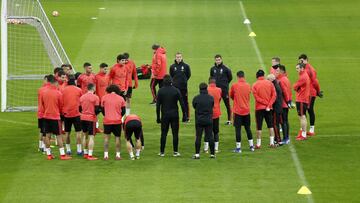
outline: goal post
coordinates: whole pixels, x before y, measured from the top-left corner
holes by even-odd
[[[1,15],[1,85],[1,111],[23,111],[36,110],[37,106],[37,90],[41,85],[43,76],[53,72],[54,67],[59,67],[63,64],[71,64],[71,63],[64,49],[42,7],[39,0],[2,0]]]

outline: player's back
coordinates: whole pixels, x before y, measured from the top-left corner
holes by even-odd
[[[41,100],[43,105],[44,111],[44,116],[42,116],[46,119],[59,120],[60,118],[60,114],[62,106],[62,95],[60,91],[54,85],[50,85],[43,93],[41,97]]]
[[[239,115],[246,115],[250,113],[250,108],[249,106],[250,100],[251,86],[243,79],[239,79],[237,83],[233,84],[230,91],[230,96],[233,98],[234,102],[233,108],[233,112]]]
[[[214,98],[213,116],[213,118],[219,118],[221,116],[221,112],[220,103],[222,97],[221,96],[222,92],[221,88],[216,87],[216,84],[210,84],[208,87],[208,94]]]
[[[96,95],[90,92],[88,92],[80,97],[80,104],[82,109],[81,116],[81,120],[90,121],[96,121],[97,119],[96,120],[95,106],[99,106],[99,97]]]
[[[64,106],[63,107],[63,113],[65,117],[75,117],[80,115],[79,109],[80,103],[80,98],[82,94],[82,90],[79,88],[73,85],[68,85],[70,86],[66,86],[62,92],[63,102]]]
[[[125,100],[120,96],[115,93],[110,93],[103,96],[101,103],[103,105],[101,105],[104,109],[105,113],[104,120],[103,119],[104,124],[120,124],[122,123],[121,119],[122,119],[121,111],[122,111],[121,107],[125,107]]]

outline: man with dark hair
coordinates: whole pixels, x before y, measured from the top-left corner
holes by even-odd
[[[128,115],[130,114],[131,102],[132,91],[138,87],[138,79],[136,67],[135,63],[133,60],[129,59],[129,53],[124,53],[123,55],[125,56],[126,60],[125,65],[127,69],[127,73],[128,79],[127,77],[128,83],[128,88],[126,96],[126,115]],[[134,87],[132,81],[132,80],[134,80]]]
[[[73,71],[72,65],[70,64],[62,64],[61,67],[62,69],[66,74],[68,76],[72,74],[74,74]]]
[[[111,69],[109,75],[109,84],[112,84],[117,85],[123,96],[124,100],[126,99],[125,95],[126,95],[128,88],[128,76],[127,69],[125,65],[126,61],[126,57],[122,54],[121,54],[117,56],[117,62]]]
[[[273,148],[275,147],[274,142],[274,132],[273,123],[272,106],[276,99],[276,93],[274,85],[269,81],[264,79],[264,75],[265,75],[264,71],[260,69],[256,74],[257,81],[253,85],[252,89],[253,95],[255,99],[255,112],[257,128],[257,143],[255,147],[257,149],[261,149],[261,143],[262,127],[263,119],[265,118],[266,123],[269,130],[270,138],[270,147]]]
[[[292,105],[292,95],[291,84],[287,76],[285,66],[281,65],[280,65],[276,72],[276,77],[279,82],[280,86],[282,90],[283,97],[282,108],[282,114],[281,116],[282,120],[281,124],[283,135],[283,139],[281,144],[288,144],[290,143],[289,134],[289,128],[290,128],[288,120],[288,114],[289,108],[293,108]]]
[[[90,83],[87,88],[88,92],[80,97],[81,117],[80,115],[81,121],[82,131],[85,138],[84,140],[83,138],[84,144],[83,142],[84,150],[84,158],[88,160],[97,160],[98,158],[93,156],[94,142],[94,137],[96,134],[96,130],[97,116],[101,111],[100,104],[100,100],[98,96],[94,94],[96,89],[94,84]]]
[[[87,85],[91,83],[94,84],[96,84],[96,80],[95,75],[96,74],[92,73],[92,65],[90,63],[86,62],[85,62],[83,66],[85,73],[82,73],[77,79],[77,86],[81,88],[82,92],[82,94],[85,94],[87,91]]]
[[[271,63],[272,61],[272,67],[270,69],[270,74],[271,74],[275,75],[277,70],[278,70],[278,69],[280,65],[280,58],[278,57],[273,57]]]
[[[48,88],[41,94],[40,99],[43,109],[44,127],[46,135],[45,140],[47,159],[50,160],[55,159],[51,152],[50,145],[50,140],[51,134],[55,134],[57,139],[58,144],[60,153],[60,160],[67,160],[72,158],[65,155],[65,152],[62,138],[60,134],[61,128],[60,114],[62,110],[63,103],[62,96],[61,92],[57,88],[57,81],[53,75],[48,75],[48,81],[50,84]]]
[[[163,79],[166,74],[167,65],[166,58],[166,52],[165,48],[155,43],[152,47],[154,53],[153,55],[151,69],[152,67],[152,77],[150,85],[151,90],[153,98],[153,101],[149,104],[155,104],[156,102],[156,85],[159,85],[159,88],[163,87],[162,86]]]
[[[226,125],[231,125],[231,109],[230,105],[228,91],[229,93],[229,83],[230,83],[232,79],[232,75],[231,71],[228,67],[223,64],[222,57],[222,56],[218,54],[214,56],[215,60],[215,64],[210,70],[210,77],[214,78],[216,81],[216,86],[222,89],[222,98],[225,104],[227,111],[227,119]]]
[[[184,122],[189,122],[189,115],[190,115],[188,99],[188,92],[187,83],[191,76],[191,73],[190,66],[183,61],[182,53],[178,52],[175,55],[175,59],[174,64],[171,65],[169,71],[171,76],[173,80],[173,86],[177,88],[180,92],[185,106],[185,111],[187,112],[188,118],[186,121],[184,117],[182,120]]]
[[[120,153],[121,141],[120,141],[122,122],[122,118],[125,114],[125,108],[126,104],[124,99],[121,95],[123,94],[117,85],[113,84],[113,85],[108,86],[106,90],[107,94],[102,98],[101,102],[101,106],[103,111],[104,117],[103,124],[104,122],[104,160],[108,160],[109,155],[108,154],[109,141],[111,133],[113,133],[115,137],[116,156],[115,157],[116,160],[122,160]]]
[[[125,137],[127,141],[127,149],[129,153],[130,157],[131,160],[140,159],[140,155],[142,144],[141,137],[143,137],[142,123],[140,117],[134,114],[127,115],[124,121],[124,126],[123,126],[125,134]],[[131,143],[131,138],[132,134],[134,134],[136,141],[136,154],[134,157],[133,146]]]
[[[215,154],[219,152],[219,119],[221,115],[220,102],[222,98],[222,91],[220,88],[216,87],[216,80],[213,78],[209,78],[209,85],[207,88],[208,94],[214,98],[213,114],[212,118],[213,122],[212,126],[212,130],[214,137]],[[207,152],[208,154],[209,142],[209,141],[205,139],[209,138],[205,136],[204,150],[206,154]]]
[[[173,137],[173,157],[181,156],[178,150],[178,145],[179,121],[178,102],[180,103],[183,114],[183,117],[187,117],[186,113],[184,109],[184,104],[182,98],[181,100],[181,95],[178,89],[172,86],[172,80],[170,75],[164,75],[163,87],[159,89],[157,97],[156,106],[157,123],[161,123],[161,130],[160,151],[159,156],[164,157],[167,133],[169,129],[170,124],[171,126]],[[161,116],[159,115],[161,111]]]
[[[44,109],[41,100],[42,95],[46,89],[50,86],[48,79],[48,75],[45,75],[43,79],[43,85],[38,90],[38,109],[37,113],[38,121],[38,127],[40,131],[39,136],[39,146],[38,151],[43,152],[45,151],[44,140],[45,135],[46,137],[44,126],[44,117],[43,119],[44,113]]]
[[[83,155],[81,140],[82,136],[81,135],[81,125],[79,108],[80,106],[80,98],[82,94],[82,90],[75,85],[75,79],[73,75],[69,76],[68,86],[66,86],[62,92],[63,106],[63,110],[62,110],[64,118],[65,133],[66,147],[66,153],[71,156],[70,138],[70,134],[72,126],[73,125],[75,129],[76,134],[77,152],[78,155]]]
[[[238,71],[237,74],[238,82],[232,85],[230,91],[230,98],[234,101],[233,106],[234,123],[236,138],[236,147],[234,151],[236,153],[241,153],[241,126],[244,126],[246,131],[249,144],[250,148],[250,151],[254,151],[253,140],[251,129],[250,108],[250,97],[251,89],[250,84],[247,83],[245,79],[245,75],[243,71]]]
[[[106,93],[106,89],[109,83],[108,79],[109,79],[107,74],[108,70],[108,64],[104,63],[101,63],[99,66],[99,72],[95,75],[96,87],[96,94],[99,98],[101,101],[101,99]]]
[[[310,129],[307,135],[312,136],[316,135],[315,134],[315,113],[314,108],[316,96],[318,96],[321,98],[323,97],[323,93],[320,89],[320,87],[319,82],[317,78],[317,74],[314,68],[310,65],[309,60],[307,55],[303,54],[302,54],[298,57],[300,62],[301,63],[305,64],[305,71],[308,75],[309,76],[311,85],[310,86],[310,95],[311,97],[310,102],[308,107],[308,111],[310,120]]]
[[[194,97],[192,104],[195,111],[195,121],[196,133],[195,150],[195,154],[193,155],[193,159],[200,159],[200,153],[201,143],[203,131],[205,132],[205,140],[209,141],[210,154],[210,158],[215,158],[214,136],[212,132],[213,116],[214,98],[208,94],[207,85],[206,83],[201,83],[199,86],[200,94]]]
[[[275,143],[278,145],[282,143],[281,137],[280,134],[280,126],[281,116],[283,112],[282,104],[283,102],[283,93],[279,83],[276,79],[275,75],[273,74],[269,74],[266,79],[273,83],[276,93],[276,99],[273,105],[273,113],[274,127],[275,139]]]
[[[308,108],[310,98],[311,90],[311,80],[307,73],[306,72],[305,67],[306,69],[306,64],[302,63],[300,63],[296,65],[296,70],[299,74],[299,78],[297,82],[294,85],[294,89],[296,92],[296,106],[300,122],[301,129],[298,134],[296,138],[296,140],[302,141],[307,139],[307,125],[306,112]]]
[[[67,85],[68,81],[68,77],[65,72],[66,71],[61,70],[57,73],[58,77],[58,87],[61,92],[62,92]]]
[[[60,78],[58,74],[59,71],[62,71],[62,68],[58,67],[56,67],[56,69],[55,67],[53,71],[55,79],[58,83],[61,82]]]

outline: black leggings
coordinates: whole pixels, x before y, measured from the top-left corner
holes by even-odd
[[[314,126],[315,124],[315,110],[314,112],[315,99],[317,98],[312,96],[311,99],[308,111],[310,120],[310,126]]]
[[[227,91],[229,90],[223,90],[222,88],[222,91],[226,91],[226,95],[225,93],[222,93],[222,100],[223,100],[226,107],[227,113],[227,118],[229,122],[231,119],[231,110],[229,98]]]
[[[281,142],[280,129],[280,123],[282,114],[280,113],[276,113],[278,112],[273,111],[274,127],[275,140],[277,143]]]
[[[196,133],[195,150],[196,154],[198,154],[200,153],[201,143],[203,131],[205,131],[205,140],[208,140],[209,142],[210,153],[213,155],[215,154],[214,143],[214,137],[212,133],[212,125],[201,125],[197,124],[196,127]]]
[[[289,129],[288,114],[289,109],[287,108],[283,108],[282,117],[281,125],[282,127],[283,135],[283,139],[288,139],[289,137]]]
[[[243,116],[235,114],[234,115],[234,123],[236,135],[236,142],[241,142],[241,127],[242,125],[243,127],[244,125],[248,140],[252,140],[253,138],[250,126],[251,126],[250,114]]]
[[[178,152],[178,145],[179,139],[178,135],[179,129],[179,118],[162,118],[161,124],[161,128],[160,151],[162,153],[164,153],[165,149],[167,133],[171,124],[172,133],[173,137],[173,150],[174,152]]]
[[[159,88],[163,87],[162,86],[163,79],[162,81],[162,79],[158,79],[152,78],[150,83],[150,87],[153,99],[153,101],[156,101],[156,85],[159,85]]]
[[[213,119],[213,123],[212,132],[214,136],[214,142],[219,142],[219,118],[215,118],[217,119]],[[204,142],[209,142],[209,139],[208,141],[206,136],[204,136]]]

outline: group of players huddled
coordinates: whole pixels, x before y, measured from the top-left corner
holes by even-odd
[[[99,73],[93,74],[91,63],[84,63],[84,73],[74,73],[71,65],[66,64],[54,69],[54,74],[45,75],[43,85],[38,91],[38,126],[40,130],[39,139],[39,150],[46,153],[48,160],[54,159],[50,146],[52,135],[56,137],[55,142],[59,148],[61,161],[71,159],[70,133],[73,125],[76,133],[77,154],[89,160],[98,160],[93,154],[94,146],[94,136],[98,133],[104,133],[104,161],[109,159],[108,151],[111,134],[115,135],[116,160],[120,160],[121,132],[124,131],[128,152],[131,160],[140,159],[140,154],[144,147],[144,139],[141,119],[138,115],[130,114],[130,102],[133,89],[138,88],[138,78],[136,65],[129,57],[128,53],[117,55],[117,63],[112,66],[109,72],[107,63],[101,63]],[[296,69],[299,74],[299,80],[292,87],[287,75],[285,66],[280,63],[280,58],[273,57],[269,75],[265,76],[265,70],[259,69],[256,73],[257,81],[251,86],[245,81],[245,72],[240,70],[236,73],[237,81],[229,88],[232,77],[231,69],[223,64],[222,55],[215,55],[215,64],[210,70],[210,75],[208,83],[199,83],[199,94],[193,98],[192,105],[195,110],[195,119],[196,135],[194,159],[199,159],[203,131],[204,133],[204,153],[210,153],[210,158],[215,158],[219,150],[219,119],[221,114],[220,103],[223,99],[227,112],[227,120],[225,125],[234,125],[236,142],[235,153],[241,153],[241,127],[244,126],[251,151],[261,148],[262,123],[265,118],[270,136],[270,147],[273,148],[290,143],[288,115],[289,109],[295,106],[292,101],[292,88],[296,93],[296,106],[301,128],[295,140],[306,140],[308,136],[315,135],[315,122],[314,103],[317,96],[322,97],[323,93],[320,88],[315,69],[308,62],[308,57],[303,53],[299,58]],[[184,62],[181,53],[176,53],[174,62],[167,73],[167,64],[166,49],[155,43],[152,47],[154,52],[151,67],[151,78],[150,87],[153,99],[150,104],[156,104],[156,122],[161,125],[160,151],[159,156],[164,157],[165,153],[166,137],[171,126],[173,137],[173,157],[181,156],[178,149],[179,131],[179,116],[178,103],[182,110],[182,123],[190,123],[190,109],[188,99],[188,81],[191,76],[190,66]],[[250,105],[250,96],[251,92],[255,99],[255,113],[257,141],[255,147],[251,130]],[[103,113],[103,130],[99,128],[97,115]],[[306,111],[310,118],[310,130],[307,132],[307,124]],[[132,141],[132,133],[135,137],[135,145]],[[230,105],[230,99],[234,101],[231,109]],[[280,134],[282,130],[283,139]]]

